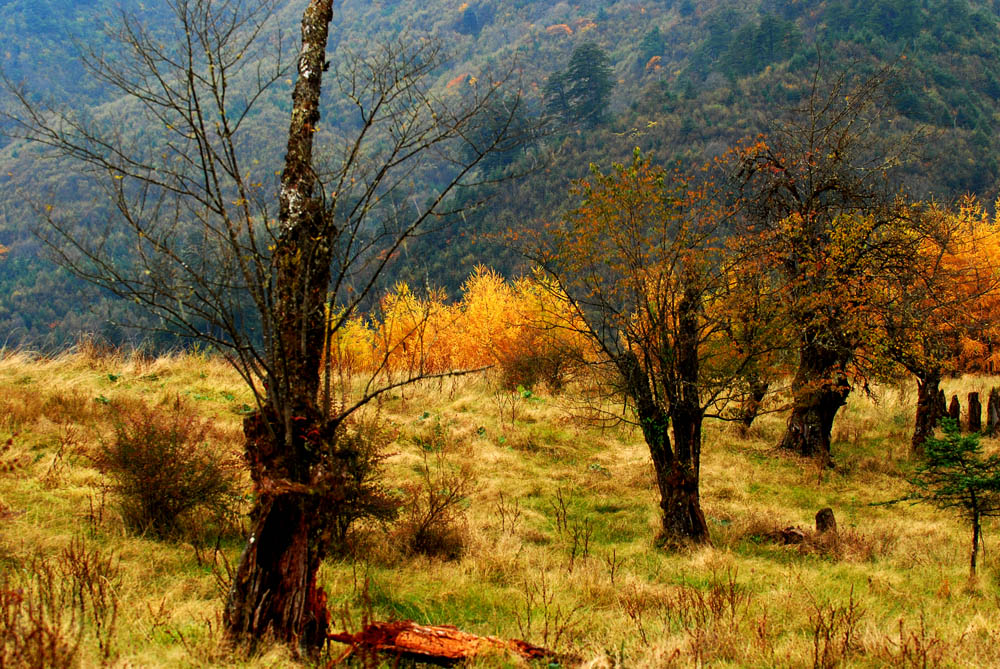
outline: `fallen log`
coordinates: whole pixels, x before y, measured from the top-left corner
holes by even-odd
[[[376,652],[443,666],[449,666],[480,655],[491,653],[511,653],[527,660],[540,659],[559,660],[558,655],[552,651],[517,639],[507,640],[470,634],[450,625],[420,625],[410,621],[376,622],[366,625],[358,634],[340,633],[328,633],[328,639],[351,646],[331,665],[341,662],[355,652]]]

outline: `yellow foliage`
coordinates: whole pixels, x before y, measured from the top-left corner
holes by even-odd
[[[449,305],[443,292],[438,291],[419,297],[403,282],[382,298],[378,310],[366,319],[353,318],[340,321],[336,315],[329,320],[335,331],[329,343],[331,362],[342,373],[439,374],[457,370],[499,367],[506,378],[516,375],[512,370],[519,365],[536,364],[541,366],[562,364],[570,351],[578,359],[588,347],[583,337],[571,327],[573,319],[565,302],[557,291],[540,279],[523,278],[511,283],[489,268],[479,266],[462,287],[462,300]]]
[[[545,29],[547,33],[553,35],[558,34],[567,35],[573,35],[573,30],[566,24],[555,24],[549,26]]]

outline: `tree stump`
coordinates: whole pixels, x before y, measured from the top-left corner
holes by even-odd
[[[834,513],[832,508],[826,507],[817,512],[815,519],[815,526],[817,534],[823,534],[830,531],[837,532],[837,525]]]
[[[1000,390],[995,387],[990,390],[987,402],[987,433],[994,435],[1000,426]]]
[[[948,416],[957,423],[960,423],[961,410],[959,401],[957,395],[953,395],[950,403],[948,409]]]
[[[977,433],[982,431],[982,407],[979,398],[979,392],[970,392],[968,395],[968,432]]]

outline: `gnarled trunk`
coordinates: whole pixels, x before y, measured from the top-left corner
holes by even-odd
[[[678,306],[678,325],[669,355],[675,356],[668,365],[664,360],[663,369],[671,368],[672,372],[662,372],[659,385],[667,399],[667,408],[657,402],[653,387],[655,371],[642,368],[636,355],[631,352],[624,353],[616,362],[624,381],[626,391],[635,403],[641,426],[654,466],[662,513],[661,539],[667,544],[706,543],[710,541],[707,524],[701,508],[699,490],[701,433],[703,414],[699,396],[698,321],[699,296],[695,289],[687,289]],[[668,430],[673,423],[674,444],[670,439]]]
[[[230,639],[253,642],[267,635],[296,644],[307,652],[319,649],[325,641],[328,623],[324,592],[316,585],[316,573],[331,541],[330,508],[342,500],[342,476],[335,454],[335,424],[327,420],[318,406],[320,366],[326,323],[324,318],[332,254],[331,233],[322,203],[314,195],[316,177],[312,165],[312,139],[319,116],[319,103],[329,25],[332,18],[332,0],[311,0],[302,17],[302,40],[285,163],[280,185],[279,234],[273,256],[273,300],[266,343],[269,368],[264,406],[244,421],[247,458],[258,497],[252,511],[253,531],[238,565],[225,609],[225,623]]]
[[[670,545],[689,543],[707,543],[709,539],[707,523],[700,506],[698,469],[689,461],[683,462],[676,456],[668,434],[670,419],[664,412],[658,411],[651,415],[641,419],[644,437],[649,448],[660,498],[661,518],[661,540]],[[675,435],[678,428],[675,423]]]
[[[635,403],[640,424],[653,464],[662,512],[661,521],[661,539],[667,544],[678,544],[690,542],[703,543],[709,540],[707,525],[700,507],[698,462],[691,459],[691,455],[699,453],[700,443],[700,420],[694,425],[688,424],[678,432],[678,424],[674,425],[675,436],[683,442],[684,460],[680,456],[680,450],[675,450],[669,436],[671,416],[655,402],[647,374],[641,367],[634,353],[627,352],[616,361],[628,394]],[[697,434],[697,444],[692,444],[690,440],[693,433]]]
[[[672,411],[676,457],[668,468],[656,469],[663,513],[662,526],[662,540],[674,543],[681,539],[698,543],[709,543],[710,539],[706,520],[700,506],[700,453],[702,413],[697,406],[694,411],[687,411],[679,410]]]
[[[741,435],[745,436],[749,433],[749,429],[759,414],[763,401],[771,385],[754,374],[749,380],[747,391],[740,404],[739,411],[740,430]]]
[[[334,427],[320,428],[321,418],[315,409],[300,407],[293,417],[290,447],[274,429],[282,420],[272,412],[255,413],[245,419],[246,451],[257,496],[251,515],[253,524],[251,537],[240,559],[225,609],[225,621],[230,638],[253,642],[268,635],[310,651],[319,649],[325,641],[329,619],[326,607],[326,595],[316,583],[316,573],[330,546],[332,528],[331,509],[343,500],[342,476],[333,453]]]
[[[941,375],[939,371],[933,370],[917,374],[917,403],[913,436],[911,440],[911,448],[913,452],[919,454],[923,453],[923,445],[927,438],[932,435],[939,420],[946,415],[946,410],[941,401],[941,392],[940,387]]]
[[[800,345],[800,363],[792,383],[793,399],[793,408],[780,446],[804,456],[816,458],[826,463],[831,461],[831,434],[833,422],[837,412],[845,404],[851,388],[844,370],[847,360],[836,351],[807,340]]]

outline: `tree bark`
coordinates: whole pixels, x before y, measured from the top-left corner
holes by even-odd
[[[701,406],[699,375],[700,371],[698,322],[700,303],[700,294],[696,287],[696,280],[685,273],[685,288],[677,309],[677,328],[674,340],[676,363],[675,377],[666,379],[664,384],[669,403],[674,436],[676,459],[668,478],[669,494],[663,498],[664,520],[664,540],[682,536],[698,543],[710,543],[707,523],[701,509],[699,492],[701,436],[704,412]]]
[[[630,352],[622,355],[617,362],[628,393],[635,403],[643,435],[649,449],[660,499],[661,515],[661,538],[666,544],[705,543],[709,540],[707,524],[700,508],[698,468],[690,459],[682,461],[674,449],[669,435],[671,416],[654,401],[648,378],[634,354]],[[682,427],[680,433],[675,422],[675,434],[682,434],[681,439],[689,440],[695,426],[689,424]],[[696,452],[700,444],[700,429],[699,442],[695,448],[688,442],[685,446],[686,453]]]
[[[957,395],[953,395],[948,407],[948,417],[955,421],[957,426],[961,429],[960,419],[961,415],[961,409],[959,400]]]
[[[911,440],[911,448],[914,453],[919,454],[923,453],[923,445],[926,439],[932,435],[939,420],[945,415],[940,400],[940,388],[941,374],[937,371],[930,371],[917,375],[917,390],[918,394],[913,436]]]
[[[265,406],[245,420],[246,454],[257,495],[252,514],[253,530],[236,571],[223,616],[229,637],[236,640],[253,642],[269,635],[310,652],[319,649],[326,640],[328,617],[325,594],[316,583],[316,572],[330,545],[330,514],[323,511],[342,501],[342,478],[332,454],[336,426],[327,424],[317,402],[332,244],[323,203],[313,195],[316,180],[312,165],[313,136],[319,117],[319,102],[329,26],[332,16],[332,0],[312,0],[304,12],[302,23],[302,48],[299,56],[287,150],[279,197],[279,234],[273,254],[273,303],[265,346],[269,365]]]
[[[709,543],[709,536],[706,519],[700,507],[699,481],[697,470],[690,461],[684,462],[675,456],[668,434],[670,419],[664,412],[643,421],[643,432],[650,450],[660,499],[661,517],[661,540],[667,545],[677,545],[687,543]],[[678,427],[675,423],[675,434]]]
[[[548,660],[553,663],[564,662],[578,662],[579,658],[562,656],[551,650],[516,639],[507,640],[470,634],[449,625],[421,625],[408,620],[387,622],[375,621],[368,624],[357,634],[337,633],[328,636],[332,640],[351,646],[334,664],[338,664],[358,649],[362,665],[372,652],[396,657],[393,666],[398,666],[401,659],[447,667],[473,659],[479,656],[506,653],[528,661]]]
[[[989,393],[987,403],[987,434],[994,435],[1000,425],[1000,391],[994,386]]]
[[[759,414],[762,402],[766,395],[769,388],[769,383],[755,376],[749,382],[748,394],[742,401],[739,412],[740,418],[740,430],[742,435],[745,436],[749,433],[749,429]]]
[[[982,408],[978,392],[970,392],[968,395],[968,431],[971,433],[977,433],[982,431]]]
[[[793,408],[780,446],[804,456],[818,459],[828,464],[831,460],[831,432],[835,415],[845,403],[851,389],[850,384],[844,371],[847,361],[835,351],[806,340],[800,346],[800,362],[792,384],[793,398]]]

